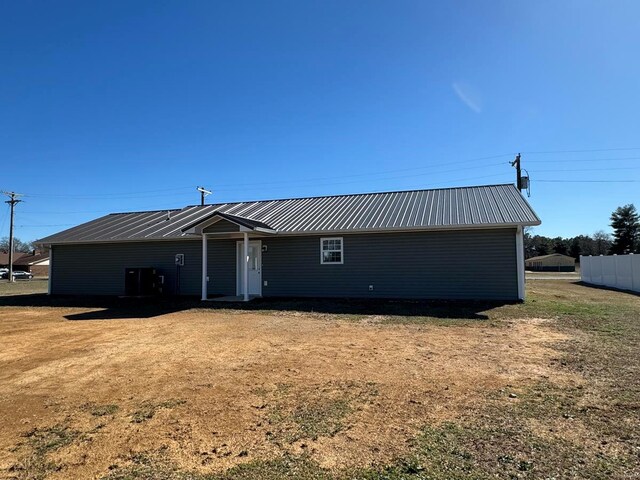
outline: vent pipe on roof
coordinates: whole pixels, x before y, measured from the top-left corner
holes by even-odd
[[[171,212],[169,209],[167,212],[166,221],[170,221],[171,219]]]

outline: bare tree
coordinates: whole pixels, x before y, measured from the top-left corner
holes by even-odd
[[[611,235],[607,233],[603,230],[599,230],[594,233],[592,237],[594,242],[593,255],[606,255],[609,251],[611,247],[612,241]]]
[[[14,252],[26,253],[31,252],[34,248],[33,242],[24,242],[17,238],[14,238]],[[9,251],[9,237],[3,237],[0,241],[0,251],[5,253]]]

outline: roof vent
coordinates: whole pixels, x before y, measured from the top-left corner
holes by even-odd
[[[169,210],[168,209],[166,217],[166,221],[170,221],[171,219],[171,211]]]

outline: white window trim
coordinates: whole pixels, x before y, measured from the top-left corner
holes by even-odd
[[[344,263],[344,244],[343,237],[320,237],[320,260],[321,264],[326,265],[338,265]],[[340,262],[325,262],[323,254],[324,250],[323,249],[323,242],[327,240],[340,240],[340,258],[341,258]],[[339,251],[337,250],[328,250],[331,251]]]

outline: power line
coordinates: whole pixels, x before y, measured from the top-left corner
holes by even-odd
[[[313,182],[338,179],[370,176],[379,175],[384,175],[390,173],[396,173],[412,171],[425,170],[453,165],[457,165],[473,163],[478,161],[512,156],[510,154],[497,155],[467,160],[443,163],[444,164],[390,170],[374,172],[324,177],[320,177],[296,180],[286,180],[270,182],[259,182],[239,184],[221,184],[216,187],[231,187],[250,186],[277,185],[290,183],[309,182]],[[480,165],[472,168],[483,168],[489,166],[502,165],[508,162],[501,162],[487,165]],[[442,172],[432,172],[426,173],[447,173],[448,171]],[[453,171],[459,171],[457,169]]]
[[[448,173],[460,172],[462,169],[450,169],[431,172],[410,174],[406,175],[391,176],[366,180],[369,182],[376,182],[418,177]],[[362,182],[359,180],[351,180],[338,182],[322,183],[318,183],[319,178],[315,181],[311,180],[304,180],[305,184],[293,185],[287,185],[290,186],[311,187],[322,186],[329,186],[353,184]],[[215,189],[219,192],[230,191],[237,191],[239,187],[245,186],[262,185],[268,185],[262,187],[263,190],[270,190],[282,188],[281,186],[273,185],[267,186],[270,184],[266,183],[259,183],[257,184],[239,184],[234,187],[236,188],[223,189],[225,188]],[[508,164],[503,162],[495,164],[485,165],[470,167],[467,169],[484,169],[495,166],[506,165]],[[337,179],[342,177],[333,177]]]
[[[640,147],[630,147],[628,148],[619,148],[597,149],[589,149],[567,150],[560,150],[538,151],[523,151],[522,153],[527,155],[534,154],[546,154],[569,153],[589,153],[596,152],[619,151],[627,151],[640,150]]]
[[[319,181],[332,180],[340,180],[346,178],[368,177],[403,172],[426,170],[431,170],[453,165],[460,165],[478,162],[484,160],[506,157],[512,154],[495,155],[466,160],[442,163],[442,164],[391,170],[344,175],[325,177],[320,177],[295,180],[284,180],[269,182],[265,182],[220,184],[216,187],[231,187],[235,190],[241,187],[253,186],[280,185],[289,185],[315,183]],[[180,187],[180,188],[156,190],[133,192],[126,192],[102,194],[59,194],[37,193],[27,193],[26,196],[33,197],[45,197],[68,198],[84,199],[103,198],[112,198],[131,199],[138,198],[167,197],[166,192],[173,191],[181,191],[187,189],[191,189],[194,187]],[[383,179],[373,179],[373,181],[411,177],[419,175],[426,175],[459,171],[459,168],[454,170],[434,171],[413,175],[390,177],[386,177]],[[483,168],[502,165],[504,162],[472,166],[467,168]],[[139,195],[143,193],[156,193],[158,192],[164,192],[157,195]],[[358,181],[351,181],[347,182],[341,182],[337,184],[354,183]],[[215,189],[218,191],[226,191],[224,189]],[[325,185],[332,185],[333,183]]]
[[[577,161],[582,162],[604,162],[619,161],[636,160],[640,160],[640,157],[623,157],[619,158],[609,158],[587,159],[583,159],[577,160],[573,159],[547,160],[539,160],[535,159],[531,160],[527,160],[528,163],[576,163]]]
[[[484,179],[488,178],[505,177],[506,173],[500,173],[498,174],[494,174],[461,178],[453,179],[441,182],[425,184],[423,183],[404,186],[403,188],[409,189],[416,188],[445,187],[448,183],[455,182],[459,182]],[[79,213],[113,213],[114,210],[100,210],[98,211],[68,212],[36,212],[30,211],[27,213],[36,214],[56,214],[63,215]],[[218,203],[235,203],[239,201],[246,201],[246,199],[240,200],[228,200],[217,202]],[[366,193],[384,192],[388,189],[383,189],[381,190],[370,190]],[[306,188],[321,187],[325,185],[311,185],[302,187]],[[150,205],[149,208],[153,208],[155,210],[163,210],[156,205]],[[184,208],[182,206],[177,208],[178,209]],[[139,208],[147,208],[145,207],[136,207]],[[172,209],[177,209],[175,208],[169,208]]]
[[[559,180],[541,179],[537,179],[536,182],[551,183],[640,183],[640,180]]]
[[[259,186],[264,188],[268,185],[304,185],[321,181],[341,180],[347,178],[362,178],[404,172],[427,170],[427,172],[404,176],[385,177],[384,179],[371,179],[370,181],[388,180],[442,173],[448,173],[459,170],[451,170],[435,171],[435,169],[453,165],[463,165],[491,159],[507,157],[514,155],[509,153],[479,157],[472,159],[442,163],[434,165],[353,174],[292,180],[284,180],[265,182],[220,184],[216,187],[232,187],[228,189],[222,188],[216,190],[223,191],[237,190],[242,187]],[[36,198],[38,197],[90,199],[115,198],[128,199],[162,197],[167,198],[167,192],[187,191],[194,187],[180,187],[130,192],[117,192],[98,194],[76,194],[30,193],[25,195]],[[553,154],[640,150],[640,147],[630,147],[628,148],[593,149],[531,151],[523,153],[530,154]],[[580,162],[640,160],[640,156],[639,157],[585,159]],[[532,159],[527,162],[536,163],[570,163],[576,160],[540,160]],[[494,164],[476,165],[467,168],[483,168],[502,165],[502,163],[492,163]],[[338,185],[358,182],[354,181],[331,183],[326,185]]]
[[[160,189],[134,192],[125,192],[97,194],[64,194],[42,193],[27,193],[23,196],[32,197],[49,197],[72,198],[108,198],[112,197],[133,198],[140,198],[160,196],[165,196],[166,192],[190,190],[194,187],[191,186],[189,187],[181,187]],[[147,193],[160,193],[157,195],[138,195],[141,194],[145,194]]]
[[[0,235],[4,230],[7,218],[9,217],[9,213],[10,207],[11,206],[7,205],[5,211],[6,214],[3,217],[2,222],[0,225]]]
[[[43,224],[23,225],[25,224],[20,225],[16,225],[16,227],[24,228],[43,227],[53,227],[70,226],[77,225],[72,223],[68,223],[66,224]]]
[[[592,171],[596,171],[629,170],[639,170],[640,166],[633,167],[616,167],[598,168],[582,169],[584,168],[564,169],[559,169],[537,170],[531,170],[536,173],[559,172],[572,172],[576,173]]]

